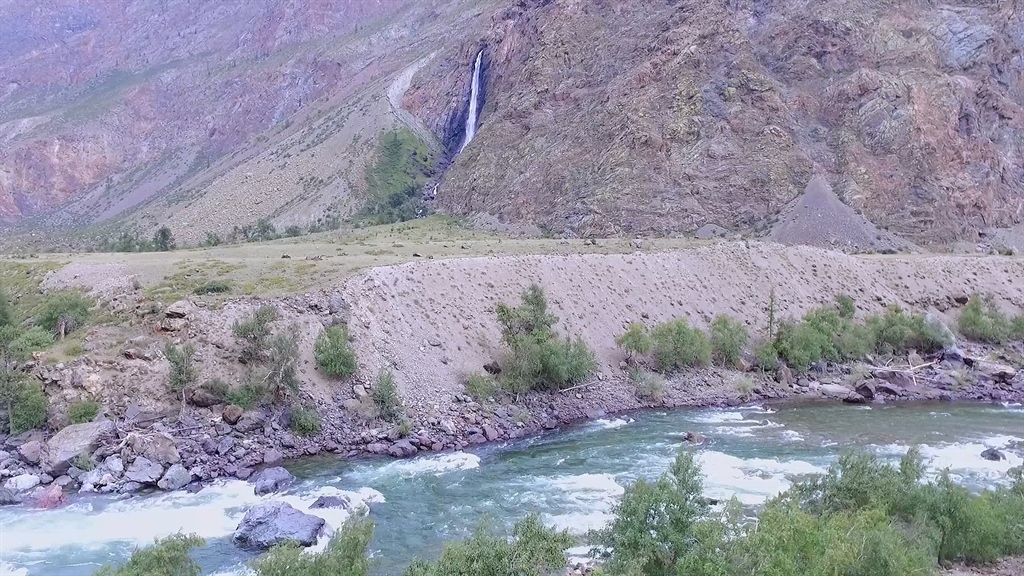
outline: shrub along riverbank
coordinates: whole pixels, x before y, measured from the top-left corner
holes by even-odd
[[[899,576],[936,574],[940,566],[955,562],[983,565],[1004,556],[1024,554],[1024,471],[1011,470],[1011,485],[975,494],[954,483],[946,474],[925,482],[919,453],[912,449],[895,468],[865,453],[846,454],[825,473],[805,480],[764,504],[756,523],[745,517],[737,501],[728,502],[723,509],[712,508],[702,494],[703,476],[691,453],[683,452],[658,481],[639,481],[626,489],[611,525],[588,538],[601,562],[598,573],[619,576],[736,576],[754,574],[766,576]],[[405,576],[542,576],[563,571],[566,550],[577,542],[569,535],[544,526],[535,515],[518,522],[510,539],[483,527],[467,540],[448,544],[437,561],[415,561],[406,571]],[[277,546],[251,564],[257,576],[366,576],[373,565],[366,552],[374,530],[370,519],[353,518],[333,537],[323,554],[304,554],[294,545]],[[188,555],[189,548],[201,545],[199,538],[174,535],[136,553],[128,563],[99,571],[103,576],[198,576],[199,568]]]

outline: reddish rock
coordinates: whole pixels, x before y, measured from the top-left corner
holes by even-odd
[[[222,411],[222,417],[225,422],[232,425],[237,424],[244,413],[244,410],[240,407],[236,405],[229,405]]]
[[[64,504],[66,500],[65,494],[60,486],[56,484],[51,484],[48,488],[42,489],[36,497],[35,502],[36,507],[44,509],[54,509]]]

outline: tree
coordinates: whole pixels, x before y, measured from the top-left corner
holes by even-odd
[[[153,244],[156,251],[170,251],[176,249],[176,244],[172,232],[167,226],[163,226],[155,232],[153,239]]]
[[[645,355],[651,351],[653,344],[645,326],[637,322],[633,322],[629,327],[625,333],[616,338],[615,343],[627,352],[627,360],[632,360],[634,355]]]

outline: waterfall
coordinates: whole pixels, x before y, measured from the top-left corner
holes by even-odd
[[[476,129],[479,111],[479,101],[481,73],[483,50],[479,50],[475,60],[468,114],[466,121],[464,140],[459,150],[460,154],[475,136]]]

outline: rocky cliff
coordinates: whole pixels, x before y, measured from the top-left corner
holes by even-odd
[[[308,224],[331,209],[344,218],[357,208],[378,133],[397,125],[407,126],[445,154],[436,208],[458,214],[489,213],[511,224],[533,224],[555,235],[674,234],[713,224],[737,231],[767,233],[815,175],[824,176],[841,200],[879,227],[924,244],[976,239],[978,231],[1024,221],[1024,9],[1019,0],[906,1],[680,0],[439,0],[202,2],[194,0],[59,0],[37,8],[6,3],[0,12],[0,219],[12,221],[43,212],[50,222],[83,224],[126,216],[148,228],[167,223],[188,241],[269,215],[279,224]],[[464,133],[473,58],[483,48],[484,108],[473,145],[455,155]]]

